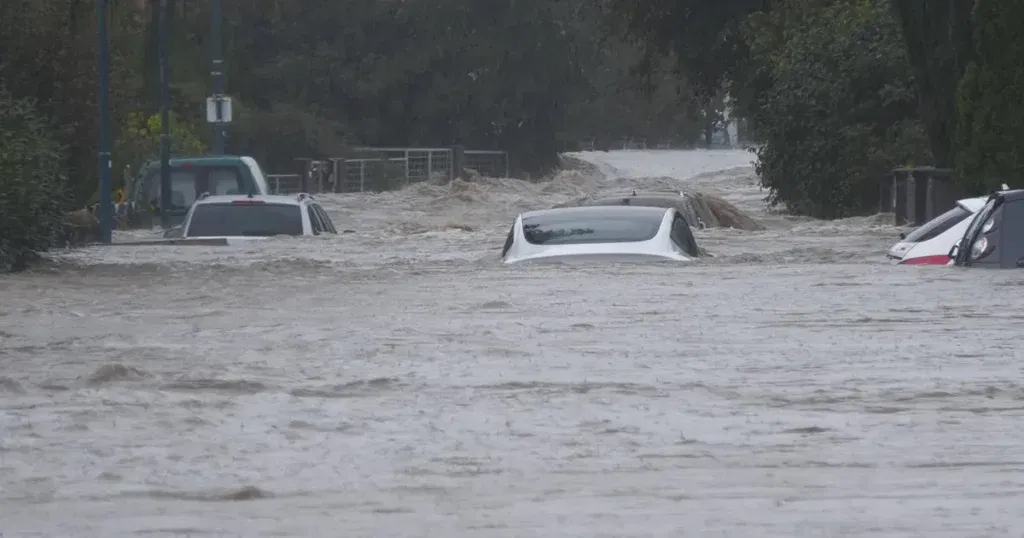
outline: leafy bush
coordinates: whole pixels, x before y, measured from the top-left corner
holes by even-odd
[[[789,0],[767,13],[754,14],[747,23],[752,57],[770,83],[759,99],[758,133],[763,145],[759,148],[757,168],[762,186],[769,190],[768,201],[796,213],[822,218],[836,218],[873,211],[878,203],[878,183],[895,166],[928,161],[927,139],[916,117],[916,102],[898,27],[885,0],[834,1],[820,0]]]
[[[23,269],[43,252],[52,246],[62,230],[66,180],[62,172],[64,157],[63,149],[54,139],[48,125],[40,119],[32,102],[15,99],[0,85],[0,272],[9,272]]]

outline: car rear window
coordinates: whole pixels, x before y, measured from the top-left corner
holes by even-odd
[[[538,245],[550,245],[598,243],[636,242],[650,240],[657,235],[662,219],[646,218],[639,216],[624,217],[611,216],[607,217],[575,218],[534,217],[523,221],[524,238],[530,243]]]
[[[958,205],[957,206],[923,225],[907,235],[904,241],[909,242],[921,242],[930,240],[942,234],[968,217],[972,214],[962,207]]]
[[[302,208],[298,205],[267,203],[211,203],[196,205],[185,235],[192,237],[217,236],[254,236],[303,235]]]

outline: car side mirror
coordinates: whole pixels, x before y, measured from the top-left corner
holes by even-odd
[[[959,249],[959,244],[954,244],[951,248],[948,253],[948,257],[952,259],[956,257],[958,253]]]
[[[901,240],[907,239],[906,238],[907,234],[905,233],[900,233],[899,236]]]

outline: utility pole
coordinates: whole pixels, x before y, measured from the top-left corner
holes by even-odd
[[[225,135],[226,123],[224,119],[224,103],[223,99],[224,87],[224,81],[222,43],[222,0],[213,0],[213,5],[211,21],[212,61],[211,75],[213,80],[214,118],[213,122],[215,139],[214,152],[218,155],[225,154]]]
[[[109,19],[107,0],[98,0],[98,31],[99,35],[98,60],[99,94],[99,137],[98,160],[99,186],[99,207],[100,241],[106,244],[112,243],[113,213],[111,175],[111,155],[109,129],[109,37],[108,33]]]
[[[169,64],[168,60],[169,46],[169,23],[168,0],[161,0],[159,5],[160,11],[159,17],[158,40],[161,133],[160,140],[160,206],[161,224],[164,229],[171,227],[170,216],[170,211],[172,192],[170,178],[170,164],[169,103],[170,99],[169,84]]]

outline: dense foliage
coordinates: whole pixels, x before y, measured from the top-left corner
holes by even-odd
[[[50,126],[38,117],[32,102],[14,99],[5,88],[0,87],[0,181],[0,272],[23,269],[27,264],[37,258],[39,251],[44,250],[60,235],[63,222],[62,206],[65,184],[61,169],[62,147],[52,138]],[[32,226],[24,226],[25,222],[31,222]]]
[[[960,83],[958,105],[959,117],[956,146],[959,150],[957,166],[963,186],[974,192],[997,189],[1003,181],[1015,188],[1024,188],[1024,112],[1024,49],[1021,45],[1007,47],[1007,43],[1020,43],[1024,24],[1024,4],[1013,0],[989,0],[978,4],[975,13],[976,43],[976,60],[970,63]]]
[[[736,102],[736,114],[747,119],[763,144],[758,153],[761,184],[769,190],[769,200],[798,213],[829,217],[870,211],[876,207],[876,186],[890,168],[910,164],[956,167],[956,176],[966,191],[978,193],[1006,181],[1012,184],[1023,172],[1018,134],[1024,113],[1018,82],[1024,41],[1017,29],[1021,5],[1011,0],[720,0],[712,4],[696,0],[609,0],[613,8],[609,24],[639,42],[649,54],[673,59],[679,73],[695,82],[705,96],[717,91],[730,93]]]
[[[658,61],[648,85],[636,83],[630,69],[641,55],[640,48],[606,36],[600,4],[587,0],[519,0],[497,4],[448,0],[349,0],[345,2],[301,2],[293,0],[223,0],[223,42],[227,92],[235,99],[234,122],[227,130],[227,151],[255,156],[271,173],[296,173],[298,158],[338,157],[351,145],[438,147],[459,144],[478,149],[510,150],[515,168],[537,173],[557,163],[557,152],[585,139],[600,143],[634,137],[690,144],[704,131],[706,110],[692,99],[685,79]],[[0,5],[0,82],[19,103],[18,114],[33,114],[52,129],[46,134],[56,145],[49,164],[31,173],[68,177],[68,209],[97,199],[98,84],[97,71],[97,3],[93,0],[5,0]],[[156,156],[159,126],[157,41],[160,17],[157,0],[110,0],[113,180],[120,182],[124,168]],[[206,152],[213,132],[205,123],[203,103],[211,91],[211,1],[169,0],[172,149],[175,154]],[[4,189],[22,189],[20,170],[0,168]],[[20,124],[0,123],[2,136],[19,139],[36,135],[14,131]],[[49,223],[30,234],[33,238],[46,236]],[[16,197],[13,190],[0,190],[0,199]],[[15,220],[13,226],[36,226],[28,220]]]
[[[750,19],[751,58],[770,76],[771,86],[758,97],[757,112],[760,140],[757,169],[763,186],[769,189],[771,203],[784,203],[790,211],[817,217],[834,218],[871,211],[877,206],[879,178],[885,177],[894,166],[928,160],[927,140],[920,125],[914,121],[916,103],[898,28],[885,0],[822,2],[815,0],[792,0],[785,5]]]

